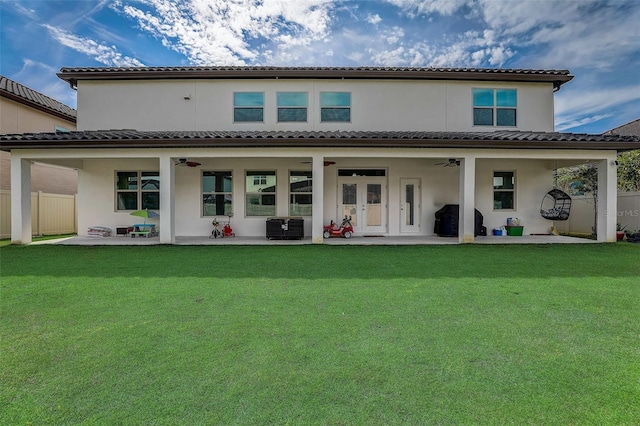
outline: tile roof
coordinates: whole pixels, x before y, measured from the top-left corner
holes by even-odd
[[[620,135],[633,135],[640,136],[640,118],[630,122],[603,133],[613,135],[615,134]]]
[[[95,131],[80,131],[65,133],[44,133],[5,135],[0,135],[0,150],[6,150],[24,148],[119,148],[222,147],[366,147],[399,148],[514,148],[539,149],[615,149],[620,151],[636,149],[640,149],[640,137],[634,136],[580,134],[571,133],[502,131],[490,132],[397,132],[337,131],[320,132],[316,131],[170,131],[99,130]]]
[[[38,92],[12,80],[4,76],[0,76],[0,96],[7,98],[42,111],[59,117],[74,123],[76,122],[76,110],[64,104]]]
[[[423,80],[427,79],[513,81],[552,82],[556,88],[574,78],[568,70],[495,69],[475,68],[434,68],[390,67],[267,67],[247,66],[217,67],[195,66],[178,66],[176,67],[64,67],[57,75],[75,87],[78,80],[101,79],[137,79],[172,78],[233,78],[237,79],[250,78],[333,78],[356,79],[400,79]]]

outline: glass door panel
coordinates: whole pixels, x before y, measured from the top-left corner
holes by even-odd
[[[357,214],[357,184],[353,183],[342,183],[342,209],[341,207],[342,214],[340,218],[336,218],[336,222],[341,223],[342,219],[346,216],[351,216],[352,218],[351,222],[353,227],[357,226],[358,221]]]
[[[420,183],[419,179],[401,179],[400,192],[400,232],[405,233],[415,233],[420,232]]]
[[[382,184],[367,184],[367,195],[366,212],[367,226],[382,226]]]
[[[405,201],[404,205],[405,213],[404,222],[405,220],[405,225],[409,226],[414,225],[415,221],[413,206],[414,202],[414,184],[409,184],[405,186]]]

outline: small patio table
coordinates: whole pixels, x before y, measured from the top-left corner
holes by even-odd
[[[148,224],[144,223],[146,224],[134,224],[133,226],[134,230],[130,234],[133,239],[137,235],[144,236],[148,238],[150,236],[154,236],[156,235],[155,224]]]

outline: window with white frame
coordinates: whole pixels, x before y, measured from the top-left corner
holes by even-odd
[[[494,210],[515,210],[515,188],[516,190],[515,173],[512,171],[494,171],[493,176],[493,186]]]
[[[274,216],[276,213],[276,175],[275,171],[247,171],[245,180],[246,216]]]
[[[159,172],[149,171],[116,171],[116,210],[134,211],[142,209],[159,210],[159,205],[160,181]]]
[[[513,127],[517,126],[517,91],[512,89],[473,88],[473,124],[481,126],[490,126]]]
[[[305,92],[277,92],[277,118],[278,122],[307,122],[308,94]]]
[[[290,171],[289,178],[290,199],[289,212],[291,216],[312,216],[312,171]]]
[[[232,182],[232,171],[202,171],[202,216],[225,216],[233,213]]]
[[[351,122],[351,93],[347,92],[320,92],[321,122]]]
[[[234,92],[234,123],[249,122],[264,122],[264,93],[260,92]]]

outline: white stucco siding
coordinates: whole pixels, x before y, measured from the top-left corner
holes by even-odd
[[[475,195],[476,207],[484,216],[484,224],[490,233],[492,229],[506,225],[508,218],[520,218],[525,234],[540,233],[547,233],[554,222],[544,219],[540,214],[540,205],[544,196],[553,186],[552,172],[553,168],[552,162],[548,160],[502,159],[478,159],[476,165],[476,191]],[[515,210],[495,210],[493,204],[493,171],[514,171],[516,180],[515,199]]]
[[[115,226],[136,224],[144,219],[134,217],[127,212],[116,212],[115,187],[115,171],[158,171],[159,163],[157,159],[124,159],[88,159],[83,162],[83,168],[78,171],[78,235],[86,235],[89,226],[106,226],[112,228],[115,235]]]
[[[553,96],[551,84],[537,83],[501,83],[434,81],[293,80],[180,80],[118,81],[80,81],[78,88],[78,130],[116,129],[159,130],[251,130],[274,131],[295,130],[318,131],[349,130],[358,131],[469,131],[514,130],[553,131]],[[474,87],[518,89],[517,126],[508,128],[498,127],[473,126],[473,100],[472,91]],[[351,92],[351,121],[347,123],[320,123],[320,93],[326,91]],[[264,123],[233,123],[233,92],[264,92]],[[308,92],[308,120],[304,123],[277,123],[277,92]]]
[[[78,84],[77,102],[78,106],[77,126],[78,130],[98,130],[121,129],[152,130],[194,130],[196,126],[195,120],[196,102],[194,101],[196,86],[194,81],[126,81],[108,82],[96,81],[84,82]],[[188,96],[192,99],[183,99]]]
[[[197,168],[175,167],[175,231],[177,236],[206,236],[210,234],[212,217],[202,217],[202,170],[218,171],[231,170],[233,174],[233,228],[238,236],[265,236],[265,217],[247,217],[245,213],[245,172],[252,169],[271,170],[277,171],[277,205],[276,216],[289,216],[289,200],[288,176],[290,170],[310,170],[310,165],[305,163],[308,157],[278,158],[197,158],[203,165]],[[348,158],[336,158],[336,165],[325,167],[323,223],[341,219],[338,207],[340,201],[338,168],[381,168],[386,170],[386,202],[384,206],[387,218],[387,235],[400,235],[400,191],[401,179],[419,179],[421,189],[419,219],[421,235],[433,235],[434,213],[446,204],[458,204],[460,168],[435,165],[443,159],[431,158],[387,158],[367,159],[352,157]],[[508,216],[522,219],[526,234],[547,232],[552,223],[539,216],[539,206],[543,196],[552,187],[550,160],[479,159],[476,163],[476,208],[484,215],[484,224],[489,230],[504,225]],[[79,206],[79,235],[86,235],[87,227],[98,225],[112,228],[137,223],[142,219],[130,216],[129,212],[115,211],[115,171],[158,171],[158,159],[118,159],[86,159],[80,177],[78,200]],[[493,211],[492,172],[514,170],[517,180],[516,209],[508,211]],[[311,217],[305,217],[305,235],[311,236]],[[218,217],[223,222],[227,217]],[[158,219],[151,219],[157,225]]]

